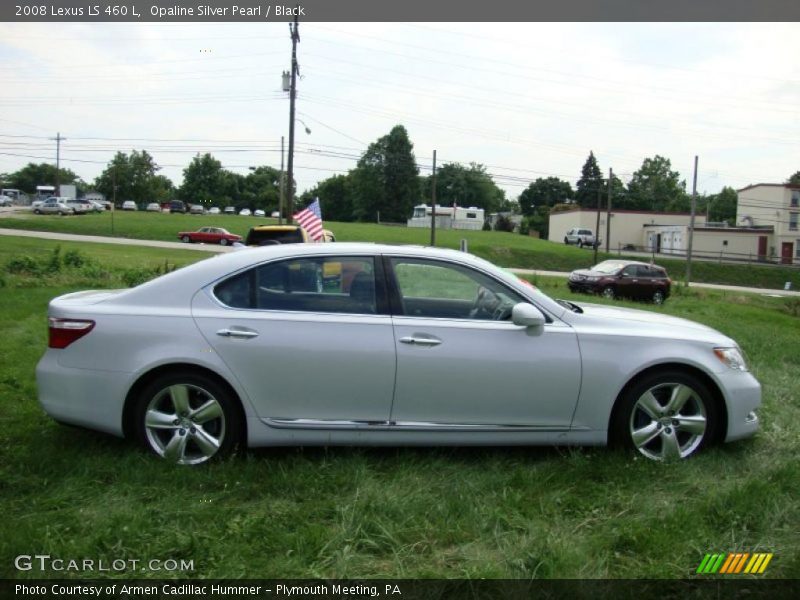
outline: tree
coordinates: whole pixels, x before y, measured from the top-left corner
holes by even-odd
[[[114,188],[116,184],[116,195],[118,200],[132,200],[138,203],[169,200],[174,188],[172,183],[167,177],[155,174],[160,168],[155,162],[152,156],[145,150],[140,151],[133,150],[130,155],[118,151],[104,171],[96,178],[94,187],[109,199],[114,197]]]
[[[397,125],[388,134],[370,145],[352,172],[353,208],[356,219],[363,221],[376,221],[379,214],[381,220],[391,222],[405,222],[419,198],[418,170],[413,152],[413,147],[403,126]]]
[[[328,221],[350,222],[355,220],[350,179],[348,175],[337,174],[320,182],[313,188],[302,195],[299,204],[303,206],[308,205],[313,199],[318,197],[320,201],[323,220]]]
[[[436,192],[437,204],[446,205],[455,204],[459,206],[483,208],[487,214],[502,210],[505,200],[505,192],[497,186],[482,164],[471,163],[466,167],[458,163],[446,163],[437,170],[436,185]],[[423,183],[422,197],[430,198],[432,177],[425,177]]]
[[[574,197],[574,193],[569,183],[556,177],[549,177],[547,178],[538,178],[525,189],[520,195],[518,200],[522,214],[527,216],[531,216],[535,213],[535,209],[539,207],[551,207],[558,203]]]
[[[657,155],[653,158],[646,158],[639,170],[634,173],[628,187],[628,197],[632,208],[647,210],[664,211],[671,207],[674,208],[684,206],[686,197],[685,181],[680,180],[679,172],[671,170],[671,164],[669,159]]]
[[[239,193],[237,202],[243,207],[250,207],[254,209],[261,209],[268,213],[278,210],[280,202],[280,171],[272,167],[266,166],[260,166],[251,170],[246,177],[241,178],[238,182]],[[228,174],[228,192],[234,193],[233,182],[230,177],[236,175],[223,170],[223,178]]]
[[[179,191],[180,197],[186,201],[199,203],[208,200],[219,201],[225,204],[232,204],[238,197],[238,190],[236,190],[235,198],[231,197],[235,183],[229,179],[225,182],[221,162],[213,157],[209,152],[202,155],[197,154],[183,172],[183,181]]]
[[[580,207],[596,208],[597,204],[597,189],[603,189],[603,176],[592,150],[590,154],[582,167],[581,176],[576,185],[576,190],[575,199]]]
[[[725,186],[719,193],[709,196],[707,200],[708,221],[713,222],[727,222],[732,225],[735,224],[738,199],[737,193],[732,187]]]
[[[793,185],[800,185],[800,170],[791,175],[787,181],[788,184]]]
[[[71,170],[62,168],[58,169],[58,177],[56,177],[56,167],[48,163],[30,163],[18,171],[8,175],[3,179],[4,187],[18,189],[24,192],[31,194],[35,193],[37,185],[48,185],[55,186],[58,179],[59,184],[75,184],[82,188],[85,188],[85,183]]]

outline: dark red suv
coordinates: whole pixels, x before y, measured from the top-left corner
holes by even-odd
[[[671,281],[664,268],[641,262],[621,260],[606,260],[589,269],[577,270],[570,274],[568,283],[569,289],[573,292],[580,292],[600,294],[608,298],[623,297],[642,300],[648,300],[658,304],[663,303],[670,295]]]

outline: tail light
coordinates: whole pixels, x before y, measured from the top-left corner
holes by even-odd
[[[93,329],[95,322],[91,320],[63,319],[50,317],[48,320],[49,330],[49,348],[62,349],[67,347],[71,344],[87,334]]]

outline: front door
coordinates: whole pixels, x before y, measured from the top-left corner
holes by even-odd
[[[759,236],[758,241],[758,257],[759,261],[763,261],[766,259],[767,255],[768,237],[766,236]]]
[[[581,374],[577,336],[569,326],[555,321],[536,331],[514,325],[510,320],[511,306],[526,299],[478,271],[448,262],[397,257],[390,260],[396,283],[399,306],[394,321],[397,355],[397,380],[391,418],[399,427],[480,426],[499,430],[524,426],[544,430],[568,429],[577,401]]]
[[[781,264],[792,264],[792,254],[793,246],[792,242],[783,242],[781,245]]]

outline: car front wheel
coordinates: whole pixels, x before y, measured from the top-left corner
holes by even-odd
[[[224,246],[228,245],[229,242],[228,241],[226,238],[221,238],[219,244],[220,242],[220,245]]]
[[[643,378],[630,388],[623,398],[612,425],[613,442],[635,449],[648,459],[666,461],[688,458],[715,439],[719,422],[718,410],[712,394],[706,385],[696,377],[687,373],[677,371],[652,374]]]
[[[610,286],[609,286],[607,287],[606,287],[602,290],[601,295],[605,298],[610,299],[614,299],[616,295],[615,292],[614,288]]]
[[[146,386],[137,400],[135,415],[135,426],[138,439],[147,449],[173,463],[184,465],[195,465],[231,453],[242,438],[242,420],[236,402],[230,391],[213,379],[202,374],[189,372],[177,372],[161,376]]]

